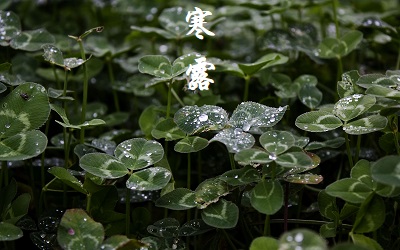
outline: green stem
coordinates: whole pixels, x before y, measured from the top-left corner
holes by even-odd
[[[270,225],[271,222],[270,215],[266,215],[264,223],[264,227],[263,234],[265,236],[269,236],[271,233],[270,228],[271,230]]]
[[[171,92],[174,97],[179,103],[183,108],[185,105],[184,103],[177,94],[173,88],[171,88]]]
[[[357,147],[355,153],[354,162],[356,163],[358,162],[359,156],[361,145],[361,135],[358,135],[357,138]]]
[[[0,187],[2,187],[3,181],[4,179],[4,186],[7,186],[8,184],[9,178],[8,174],[8,170],[7,161],[2,161],[1,166]]]
[[[229,156],[231,168],[232,170],[236,169],[235,161],[234,158],[234,154],[233,153],[229,153]]]
[[[81,115],[80,123],[84,123],[85,122],[86,114],[86,110],[88,91],[88,80],[87,67],[85,62],[82,66],[83,66],[83,77],[84,75],[83,82],[83,87]],[[80,37],[77,41],[79,45],[80,49],[81,55],[82,60],[86,61],[86,57],[84,49],[83,42],[81,38]],[[80,143],[82,144],[84,143],[85,133],[85,129],[81,127],[80,134]]]
[[[343,73],[343,67],[342,58],[340,57],[336,58],[338,59],[337,72],[337,81],[339,81],[340,80]]]
[[[351,150],[349,138],[347,133],[345,133],[346,149],[349,162],[350,166],[350,168],[353,168],[354,165],[353,162]]]
[[[397,59],[396,64],[396,68],[394,69],[399,70],[400,66],[400,45],[398,45],[399,47]]]
[[[45,185],[45,168],[44,164],[45,158],[45,151],[43,151],[43,153],[41,155],[41,187],[43,188]],[[49,118],[46,122],[45,129],[45,135],[48,136],[49,127],[50,123],[50,116]]]
[[[86,208],[86,212],[89,214],[90,214],[91,204],[91,202],[92,194],[90,193],[87,194]]]
[[[333,16],[335,25],[336,37],[338,40],[340,37],[339,26],[337,16],[337,10],[338,4],[337,0],[332,0],[332,4]]]
[[[58,89],[61,89],[61,87],[59,79],[57,73],[55,64],[52,64],[53,73],[55,78],[55,82]]]
[[[126,234],[129,238],[130,226],[130,190],[128,187],[126,190],[126,195],[125,199],[126,205],[126,212],[125,210],[126,219],[125,236]]]
[[[243,101],[247,101],[248,99],[249,90],[250,80],[250,76],[248,76],[246,75],[244,79],[245,79],[245,86],[244,90]]]
[[[107,65],[109,77],[111,85],[112,86],[116,85],[115,84],[114,74],[113,71],[111,62],[111,58],[108,58],[107,61]],[[113,88],[112,87],[112,91],[114,102],[115,108],[118,113],[120,110],[119,101],[117,93],[115,89]]]
[[[188,153],[187,156],[187,188],[190,189],[191,187],[191,153]],[[190,212],[190,208],[188,211],[187,209],[187,221],[190,221],[191,216]]]
[[[172,81],[168,83],[168,94],[167,105],[166,118],[168,119],[170,116],[171,105],[171,101],[172,97],[171,99],[172,87]]]

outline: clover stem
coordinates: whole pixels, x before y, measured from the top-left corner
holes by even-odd
[[[81,117],[80,122],[84,124],[86,117],[86,110],[88,91],[88,79],[87,68],[86,63],[83,63],[82,68],[83,66],[83,87],[82,100]],[[84,49],[82,39],[77,39],[80,48],[81,56],[82,60],[86,61],[86,58]],[[82,127],[80,131],[80,143],[82,144],[84,143],[85,133],[85,129]]]
[[[92,194],[90,193],[87,194],[86,208],[86,212],[89,214],[90,214],[91,204],[91,202]]]
[[[361,145],[361,135],[358,135],[357,138],[357,147],[355,152],[354,161],[354,162],[358,162],[359,156]]]
[[[191,185],[191,153],[188,153],[187,156],[187,188],[190,189]],[[188,211],[187,209],[187,221],[190,221],[191,216],[190,212],[190,208]]]
[[[172,81],[167,84],[168,86],[167,106],[166,115],[167,120],[170,116],[171,102],[172,85],[172,84]]]
[[[265,236],[269,236],[271,232],[270,229],[270,224],[271,218],[270,220],[270,215],[267,214],[265,218],[264,225],[263,235]]]
[[[126,217],[125,233],[128,237],[130,230],[130,189],[128,188],[126,188],[126,195],[125,199],[126,205],[126,209],[125,213]]]
[[[248,76],[246,75],[244,79],[245,79],[245,87],[244,91],[243,100],[244,102],[248,100],[249,89],[250,81],[250,76]]]
[[[400,45],[399,47],[398,54],[396,64],[396,68],[394,69],[399,70],[400,66]]]
[[[288,216],[289,198],[289,183],[287,182],[285,182],[285,186],[284,201],[284,231],[285,233],[288,229]],[[300,199],[301,201],[301,198]]]
[[[349,139],[349,137],[347,133],[345,133],[345,137],[346,145],[347,154],[350,166],[350,168],[353,168],[354,165],[353,162],[351,151]]]
[[[45,168],[44,164],[45,158],[45,149],[41,155],[41,187],[43,188],[45,185]],[[46,138],[48,135],[49,128],[50,122],[50,116],[49,118],[46,122],[45,128],[45,132]]]
[[[336,37],[338,40],[340,37],[339,30],[339,26],[337,16],[337,10],[338,4],[337,0],[332,0],[332,8],[334,21],[335,25]]]
[[[4,186],[7,186],[8,184],[8,170],[7,161],[2,161],[1,166],[0,183],[0,187],[2,187],[3,181],[3,177],[4,179]]]
[[[109,59],[107,59],[107,65],[109,77],[111,85],[112,86],[116,85],[115,84],[115,80],[113,71],[111,62],[111,58]],[[120,111],[119,102],[118,96],[116,91],[113,87],[112,90],[112,91],[114,102],[115,108],[118,113]]]
[[[229,153],[229,156],[231,168],[232,170],[236,169],[234,157],[233,153]]]
[[[177,94],[173,88],[171,88],[171,92],[172,94],[182,107],[186,106],[185,105],[178,95]]]

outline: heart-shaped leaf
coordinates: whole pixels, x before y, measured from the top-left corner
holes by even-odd
[[[360,76],[357,70],[351,70],[353,71],[346,72],[342,74],[342,80],[337,82],[337,91],[340,98],[342,98],[355,94],[358,87],[356,84]]]
[[[238,128],[229,128],[223,130],[213,137],[209,142],[218,141],[224,144],[227,148],[230,153],[236,153],[244,149],[248,149],[252,147],[255,143],[255,139],[251,134],[243,132],[242,129]]]
[[[252,189],[250,199],[251,204],[255,209],[261,213],[270,215],[274,214],[279,211],[283,204],[283,189],[279,181],[274,181],[267,179],[265,179],[260,182]]]
[[[376,98],[368,95],[354,94],[355,95],[348,96],[341,99],[335,104],[334,109],[334,114],[339,117],[342,121],[348,121],[359,116],[360,115],[364,113],[375,104],[376,100]]]
[[[186,210],[197,206],[197,205],[195,201],[195,193],[192,191],[188,189],[184,188],[178,188],[162,196],[158,199],[157,199],[155,203],[157,207],[162,207],[174,210]]]
[[[174,146],[174,150],[177,152],[182,153],[188,153],[197,152],[203,149],[208,146],[208,140],[197,136],[189,136],[191,137],[187,137],[181,140]]]
[[[206,105],[199,107],[195,105],[193,106],[186,106],[177,111],[174,116],[174,120],[178,127],[182,130],[188,134],[192,134],[210,130],[218,130],[223,128],[226,124],[228,120],[228,115],[226,111],[218,106]]]
[[[36,129],[43,125],[49,116],[50,112],[49,100],[44,87],[35,83],[25,83],[17,87],[8,95],[0,101],[0,138],[6,138],[15,134],[31,130]]]
[[[0,28],[2,32],[1,36],[0,37],[0,45],[3,46],[8,46],[10,41],[21,32],[21,23],[19,17],[14,12],[8,11],[0,11]]]
[[[10,45],[12,48],[17,49],[28,51],[34,51],[41,50],[43,45],[46,44],[51,44],[55,42],[55,38],[47,31],[43,29],[37,29],[39,30],[25,31],[24,31],[15,36],[11,42]]]
[[[375,86],[372,86],[365,91],[366,94],[374,96],[383,97],[396,100],[400,100],[400,91],[396,89],[394,89],[387,87],[377,85],[373,85]]]
[[[223,181],[217,178],[211,178],[213,179],[208,179],[199,184],[195,191],[196,198],[195,199],[196,204],[197,202],[197,206],[200,210],[205,208],[212,203],[214,203],[218,201],[221,196],[226,196],[229,192],[228,185]]]
[[[343,128],[344,131],[349,134],[353,134],[357,135],[369,133],[384,129],[386,126],[388,122],[387,118],[383,116],[379,115],[374,115],[366,117],[351,122],[344,125]]]
[[[241,128],[244,132],[251,130],[252,128],[267,127],[271,127],[278,123],[282,119],[285,112],[286,112],[287,106],[276,108],[270,107],[260,104],[253,102],[242,102],[234,111],[229,121],[229,124],[236,128]]]
[[[260,180],[260,176],[257,170],[251,166],[247,166],[242,168],[228,171],[221,175],[219,178],[227,183],[232,186],[239,186],[248,184],[259,181]]]
[[[66,169],[61,167],[53,167],[48,170],[49,174],[50,173],[62,181],[62,182],[71,187],[75,190],[84,194],[85,194],[89,193],[83,188],[83,184]]]
[[[313,109],[317,108],[320,104],[322,100],[323,96],[322,92],[319,89],[314,86],[309,85],[305,85],[301,87],[298,93],[298,97],[301,102],[308,107],[308,108]]]
[[[128,169],[135,170],[142,169],[156,163],[162,159],[164,152],[162,145],[156,141],[151,140],[149,141],[145,139],[141,138],[134,138],[125,141],[119,144],[116,148],[114,153],[117,159],[119,159]]]
[[[303,249],[324,250],[328,250],[327,244],[325,239],[324,239],[317,233],[308,229],[295,229],[281,235],[279,239],[279,245],[281,249],[298,249],[302,248]]]
[[[177,38],[181,38],[181,37],[185,36],[189,29],[188,23],[186,21],[187,10],[186,10],[181,7],[173,7],[171,8],[167,8],[163,10],[158,19],[159,22],[161,26],[172,34]]]
[[[295,139],[291,133],[286,131],[282,131],[272,130],[273,131],[268,131],[262,134],[259,139],[260,143],[269,153],[273,153],[277,155],[282,153],[286,151],[292,147],[295,143]]]
[[[119,178],[128,174],[127,166],[120,161],[116,158],[107,154],[99,153],[90,153],[81,157],[80,162],[80,167],[86,171],[96,176],[104,178],[113,179]]]
[[[148,191],[159,190],[165,187],[168,183],[172,176],[172,173],[168,170],[164,168],[160,167],[149,167],[151,168],[144,169],[133,173],[129,178],[126,183],[127,188],[134,190],[144,191]]]
[[[64,214],[60,222],[57,232],[57,240],[61,247],[66,250],[79,249],[85,250],[94,249],[98,249],[103,241],[104,237],[104,229],[101,223],[96,222],[91,218],[87,215],[85,211],[81,209],[68,209]]]
[[[185,137],[186,136],[185,132],[180,129],[177,126],[172,118],[168,118],[159,122],[151,132],[153,137],[157,139],[166,138],[164,139],[168,141],[180,139]]]
[[[235,154],[234,159],[241,165],[249,165],[256,166],[260,164],[265,164],[270,162],[273,161],[274,157],[276,157],[276,154],[270,154],[263,150],[255,148],[247,148],[249,149],[245,149],[241,150]]]
[[[371,174],[373,179],[378,182],[381,183],[398,187],[400,187],[400,156],[390,155],[392,156],[385,156],[380,159],[373,164],[372,163]]]
[[[14,161],[23,160],[27,159],[32,158],[40,154],[46,149],[47,143],[47,137],[41,131],[35,130],[25,132],[23,133],[17,134],[0,141],[0,161]]]
[[[18,227],[10,223],[4,222],[0,222],[0,241],[12,241],[20,238],[23,237],[23,231]]]
[[[322,111],[313,111],[302,114],[296,118],[295,125],[299,128],[306,131],[313,132],[324,132],[335,129],[343,125],[342,121],[340,119],[328,112]]]
[[[217,203],[213,204],[202,210],[201,216],[204,222],[212,227],[226,229],[235,227],[238,221],[239,215],[239,209],[236,204],[229,201],[223,200],[225,199],[220,199]]]
[[[284,178],[284,180],[291,183],[302,184],[318,184],[323,180],[323,176],[319,175],[306,173],[307,174],[298,174],[286,175]]]
[[[356,179],[352,178],[344,178],[333,183],[327,186],[325,190],[329,195],[340,198],[348,202],[353,203],[361,203],[373,192],[371,188],[364,183]]]
[[[243,71],[244,75],[252,76],[256,73],[261,70],[272,66],[286,63],[288,61],[288,57],[278,53],[271,53],[266,55],[265,55],[258,59],[256,62],[247,64],[238,64],[238,67]]]
[[[165,218],[155,222],[154,224],[147,227],[147,231],[152,234],[159,237],[166,238],[174,238],[178,236],[179,232],[179,225],[180,227],[179,221],[173,218]]]
[[[324,58],[339,58],[345,56],[355,49],[361,41],[363,37],[363,33],[356,30],[352,30],[344,35],[339,39],[329,37],[324,39],[319,45],[317,51],[317,56]]]
[[[337,137],[337,138],[332,139],[324,141],[325,142],[319,142],[315,141],[311,142],[307,145],[305,149],[309,151],[323,148],[338,148],[344,144],[345,142],[345,138],[341,137]]]
[[[275,162],[276,160],[276,163],[284,167],[289,168],[293,168],[308,169],[313,166],[314,166],[314,163],[311,157],[305,153],[300,151],[301,152],[288,152],[277,156]]]

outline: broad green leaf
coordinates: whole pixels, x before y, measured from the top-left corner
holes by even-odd
[[[254,144],[255,142],[255,138],[250,134],[245,132],[244,133],[242,129],[238,128],[228,128],[223,130],[213,137],[209,142],[218,141],[224,144],[227,148],[230,153],[236,153],[242,150],[251,148]]]
[[[0,24],[2,35],[1,33],[0,40],[0,46],[8,46],[9,41],[11,40],[21,32],[21,25],[20,18],[14,12],[8,11],[0,11]]]
[[[313,111],[302,114],[296,118],[295,125],[299,128],[306,131],[313,132],[324,132],[335,129],[343,125],[342,121],[331,113],[323,111]]]
[[[362,159],[355,164],[351,170],[351,174],[350,172],[351,178],[353,178],[364,183],[372,188],[374,186],[374,182],[371,177],[371,165],[369,161]]]
[[[378,182],[374,182],[374,191],[379,195],[383,197],[396,197],[400,195],[400,187],[394,185],[390,185],[384,184]]]
[[[10,207],[12,201],[15,197],[17,193],[17,183],[15,179],[13,177],[8,184],[4,187],[0,189],[0,215],[4,215]]]
[[[81,209],[68,209],[64,214],[59,225],[57,232],[57,240],[61,247],[66,250],[80,249],[85,250],[89,250],[98,249],[103,241],[104,237],[104,229],[101,223],[96,222],[91,218],[87,215],[85,211]]]
[[[195,193],[192,191],[188,189],[184,188],[177,188],[170,192],[160,197],[160,198],[156,200],[155,205],[159,207],[162,207],[174,210],[186,210],[197,206],[196,202],[195,201]]]
[[[151,105],[152,106],[150,106],[143,110],[139,118],[139,126],[141,130],[147,138],[151,138],[151,132],[155,126],[157,124],[160,117],[160,113],[162,113],[162,109],[159,107]]]
[[[392,88],[397,86],[396,82],[392,81],[394,80],[382,74],[365,74],[367,75],[363,75],[358,79],[357,84],[357,85],[362,87],[364,88],[368,88],[374,86],[379,86]]]
[[[353,226],[353,231],[357,233],[367,233],[375,231],[382,226],[385,220],[385,205],[384,201],[380,196],[374,195],[372,199],[368,199],[364,201],[361,205],[356,217],[356,220]]]
[[[186,106],[180,109],[176,112],[174,116],[174,120],[178,127],[182,130],[188,134],[192,134],[210,130],[218,130],[223,128],[226,124],[228,120],[228,116],[227,112],[223,109],[217,106],[206,105],[199,107],[195,105],[193,106]]]
[[[201,216],[204,222],[212,227],[226,229],[230,228],[234,228],[237,224],[239,216],[239,209],[236,204],[229,201],[223,200],[225,199],[221,199],[216,203],[212,204],[203,210],[202,211]]]
[[[158,18],[158,20],[161,26],[162,27],[167,31],[172,34],[174,38],[177,39],[184,37],[189,30],[189,26],[187,22],[186,21],[187,10],[181,7],[174,7],[170,8],[167,8],[163,10]]]
[[[211,178],[213,179],[208,179],[199,184],[195,191],[196,198],[195,199],[195,203],[196,201],[198,209],[203,209],[210,205],[212,203],[214,203],[218,201],[221,196],[226,196],[229,192],[228,185],[223,181],[217,178]]]
[[[313,168],[314,163],[311,157],[305,153],[303,152],[288,152],[277,156],[275,160],[277,164],[287,168],[295,168],[302,169],[306,170],[310,168]]]
[[[400,91],[396,89],[393,89],[388,87],[377,85],[373,85],[375,86],[372,86],[365,91],[365,93],[372,96],[383,97],[396,100],[400,100]]]
[[[258,103],[252,102],[243,102],[239,104],[232,114],[232,115],[229,121],[229,124],[236,128],[240,128],[245,132],[249,131],[253,128],[266,127],[271,127],[278,123],[282,119],[285,112],[286,112],[287,106],[276,108],[266,106]]]
[[[160,190],[167,185],[173,174],[168,170],[164,168],[160,167],[149,167],[151,168],[144,169],[133,173],[129,178],[126,183],[126,187],[133,190],[146,191]]]
[[[362,234],[357,234],[351,233],[350,236],[354,244],[359,246],[363,246],[366,248],[365,249],[374,250],[384,250],[379,244],[378,242],[373,239],[366,236]],[[363,248],[360,250],[364,249],[364,248]],[[349,249],[352,250],[354,249]]]
[[[20,219],[28,213],[29,208],[31,200],[31,195],[28,193],[24,193],[20,195],[11,203],[11,207],[8,210],[6,214],[4,215],[3,222],[5,222],[10,223],[15,225]]]
[[[85,194],[89,193],[83,188],[83,184],[66,169],[62,167],[52,167],[47,171],[59,179],[64,183],[69,186],[75,190],[84,194]]]
[[[324,217],[334,221],[339,218],[339,211],[336,204],[336,198],[331,196],[327,194],[325,190],[322,190],[318,195],[318,203],[319,211]]]
[[[174,77],[178,76],[187,71],[187,67],[188,68],[190,64],[194,64],[197,62],[194,60],[202,56],[201,55],[197,53],[190,53],[179,57],[173,62],[172,67],[172,76]]]
[[[119,178],[128,174],[127,166],[120,161],[116,158],[107,154],[99,153],[90,153],[81,157],[80,162],[80,167],[86,171],[96,176],[109,179],[114,179]]]
[[[344,125],[343,128],[344,131],[349,134],[358,135],[369,133],[381,130],[385,128],[387,124],[388,121],[386,117],[379,115],[370,115],[372,116],[365,117],[351,122]]]
[[[279,243],[280,249],[289,249],[293,250],[300,249],[324,250],[328,250],[327,244],[325,240],[315,232],[308,229],[295,229],[281,235],[279,239]]]
[[[270,154],[263,150],[255,148],[247,148],[249,149],[245,149],[241,150],[235,154],[234,159],[241,165],[247,166],[246,165],[256,166],[260,164],[263,164],[271,162],[276,156],[276,154]]]
[[[353,71],[346,72],[342,74],[342,80],[337,82],[337,91],[340,98],[342,98],[355,94],[357,89],[358,88],[356,84],[360,76],[357,70],[351,70]]]
[[[0,138],[6,138],[19,133],[24,132],[38,128],[44,124],[48,118],[50,113],[49,101],[44,87],[35,83],[25,83],[15,88],[12,92],[0,100]]]
[[[152,234],[159,237],[166,238],[173,238],[178,237],[179,233],[179,225],[180,227],[179,221],[173,218],[165,218],[155,222],[154,224],[147,227],[147,231]]]
[[[0,222],[0,241],[12,241],[20,238],[23,237],[23,231],[18,227],[10,223],[4,222]]]
[[[322,40],[318,47],[317,52],[317,56],[323,58],[340,58],[348,54],[356,48],[361,41],[363,37],[363,33],[356,30],[352,30],[344,35],[339,39],[328,37]]]
[[[316,87],[318,83],[318,80],[316,76],[312,75],[305,74],[298,77],[294,80],[294,83],[299,85],[300,86],[311,86]]]
[[[342,121],[348,121],[359,116],[360,115],[364,113],[375,104],[376,100],[376,98],[368,95],[354,94],[355,95],[348,96],[341,99],[335,104],[334,109],[334,114],[339,117]]]
[[[171,63],[167,57],[160,55],[147,55],[139,59],[139,63],[138,68],[141,73],[144,73],[152,75],[161,78],[170,78],[172,74],[172,67]]]
[[[371,172],[372,178],[376,181],[380,183],[397,187],[400,187],[400,156],[391,155],[389,156],[385,156],[381,158],[374,163],[372,165]]]
[[[46,148],[47,144],[47,137],[41,131],[35,130],[30,131],[14,135],[5,139],[0,142],[0,161],[10,161],[25,160],[37,156],[43,152]]]
[[[188,153],[197,152],[203,149],[208,146],[208,140],[197,136],[190,136],[181,140],[174,146],[174,150],[177,152],[182,153]]]
[[[320,175],[319,175],[307,173],[305,174],[290,174],[285,176],[284,179],[286,181],[291,183],[302,184],[319,184],[323,179],[324,178]]]
[[[348,202],[353,203],[357,203],[355,204],[361,203],[373,192],[371,187],[368,186],[364,183],[356,179],[352,178],[343,178],[327,186],[325,190],[329,195],[340,198]]]
[[[278,53],[271,53],[266,55],[265,55],[260,58],[255,62],[254,63],[242,64],[238,64],[238,67],[243,71],[244,75],[252,76],[253,75],[259,71],[266,68],[277,65],[286,63],[288,61],[288,57]]]
[[[306,146],[305,150],[314,150],[324,148],[338,148],[344,144],[345,143],[345,139],[342,137],[338,137],[333,139],[332,139],[321,142],[317,142],[315,141],[311,142]]]
[[[182,236],[191,236],[198,235],[213,229],[213,228],[207,225],[203,220],[199,219],[196,219],[189,221],[182,225],[180,229],[179,230],[179,235]]]
[[[147,140],[142,138],[134,138],[125,141],[119,144],[116,148],[114,153],[117,159],[121,161],[128,169],[135,170],[139,170],[154,164],[161,160],[164,154],[164,151],[162,146],[159,142],[151,140]]]
[[[63,54],[61,50],[55,46],[50,44],[47,44],[42,46],[44,53],[43,55],[44,59],[52,64],[58,65],[60,66],[64,66],[64,59]]]
[[[122,82],[114,82],[116,83],[112,87],[117,90],[126,93],[132,93],[136,96],[147,97],[152,95],[156,92],[154,88],[147,88],[146,85],[151,81],[152,77],[148,75],[139,74],[129,77],[126,81]]]
[[[227,183],[231,186],[239,186],[249,184],[254,182],[258,182],[260,180],[260,176],[258,172],[255,168],[249,166],[238,169],[230,170],[219,176],[219,178]]]
[[[180,129],[179,129],[172,118],[168,118],[159,122],[152,131],[151,133],[154,138],[158,139],[165,138],[166,141],[168,141],[180,139],[185,137],[187,135]]]
[[[319,231],[321,236],[325,238],[335,237],[337,233],[337,226],[334,222],[330,222],[325,224],[324,224],[320,227],[320,231]]]
[[[103,241],[102,245],[100,247],[101,250],[105,250],[126,249],[137,249],[144,248],[148,245],[146,245],[138,240],[134,239],[131,239],[124,235],[113,235]]]
[[[317,87],[310,85],[303,85],[300,89],[298,93],[298,97],[301,102],[308,107],[308,108],[313,109],[317,108],[320,104],[322,100],[323,96],[323,94]]]
[[[295,139],[291,133],[286,131],[282,131],[272,130],[273,131],[268,131],[262,134],[259,139],[261,146],[265,149],[270,153],[279,154],[283,153],[292,147],[295,143]]]
[[[250,250],[263,250],[267,249],[272,250],[278,250],[279,246],[277,239],[271,237],[261,236],[262,237],[258,237],[252,240],[250,247]]]
[[[47,44],[51,44],[55,42],[55,38],[47,31],[43,29],[39,29],[35,30],[29,31],[24,31],[15,36],[11,42],[10,45],[12,48],[17,49],[28,51],[34,51],[41,50],[43,45]]]
[[[255,209],[261,213],[270,215],[274,214],[280,210],[283,205],[283,189],[279,181],[274,181],[267,179],[265,179],[260,182],[252,189],[250,199],[251,204]]]

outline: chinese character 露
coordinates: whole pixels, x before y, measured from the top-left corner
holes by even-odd
[[[200,34],[203,32],[208,35],[212,36],[216,35],[212,32],[206,29],[203,25],[205,23],[204,19],[207,15],[208,16],[213,14],[209,11],[203,11],[199,8],[195,6],[195,11],[188,11],[188,13],[186,17],[186,22],[190,22],[192,23],[188,26],[192,28],[191,29],[187,34],[188,35],[192,34],[195,30],[195,36],[199,39],[203,39],[204,37]]]
[[[190,76],[190,80],[188,84],[188,89],[193,90],[197,90],[195,89],[199,88],[199,90],[208,90],[209,88],[209,84],[215,82],[211,79],[207,78],[208,75],[206,71],[209,70],[214,70],[215,66],[211,63],[207,62],[205,57],[201,57],[197,59],[195,59],[195,60],[197,64],[191,65],[193,64],[190,64],[188,70],[186,71],[186,75]]]

